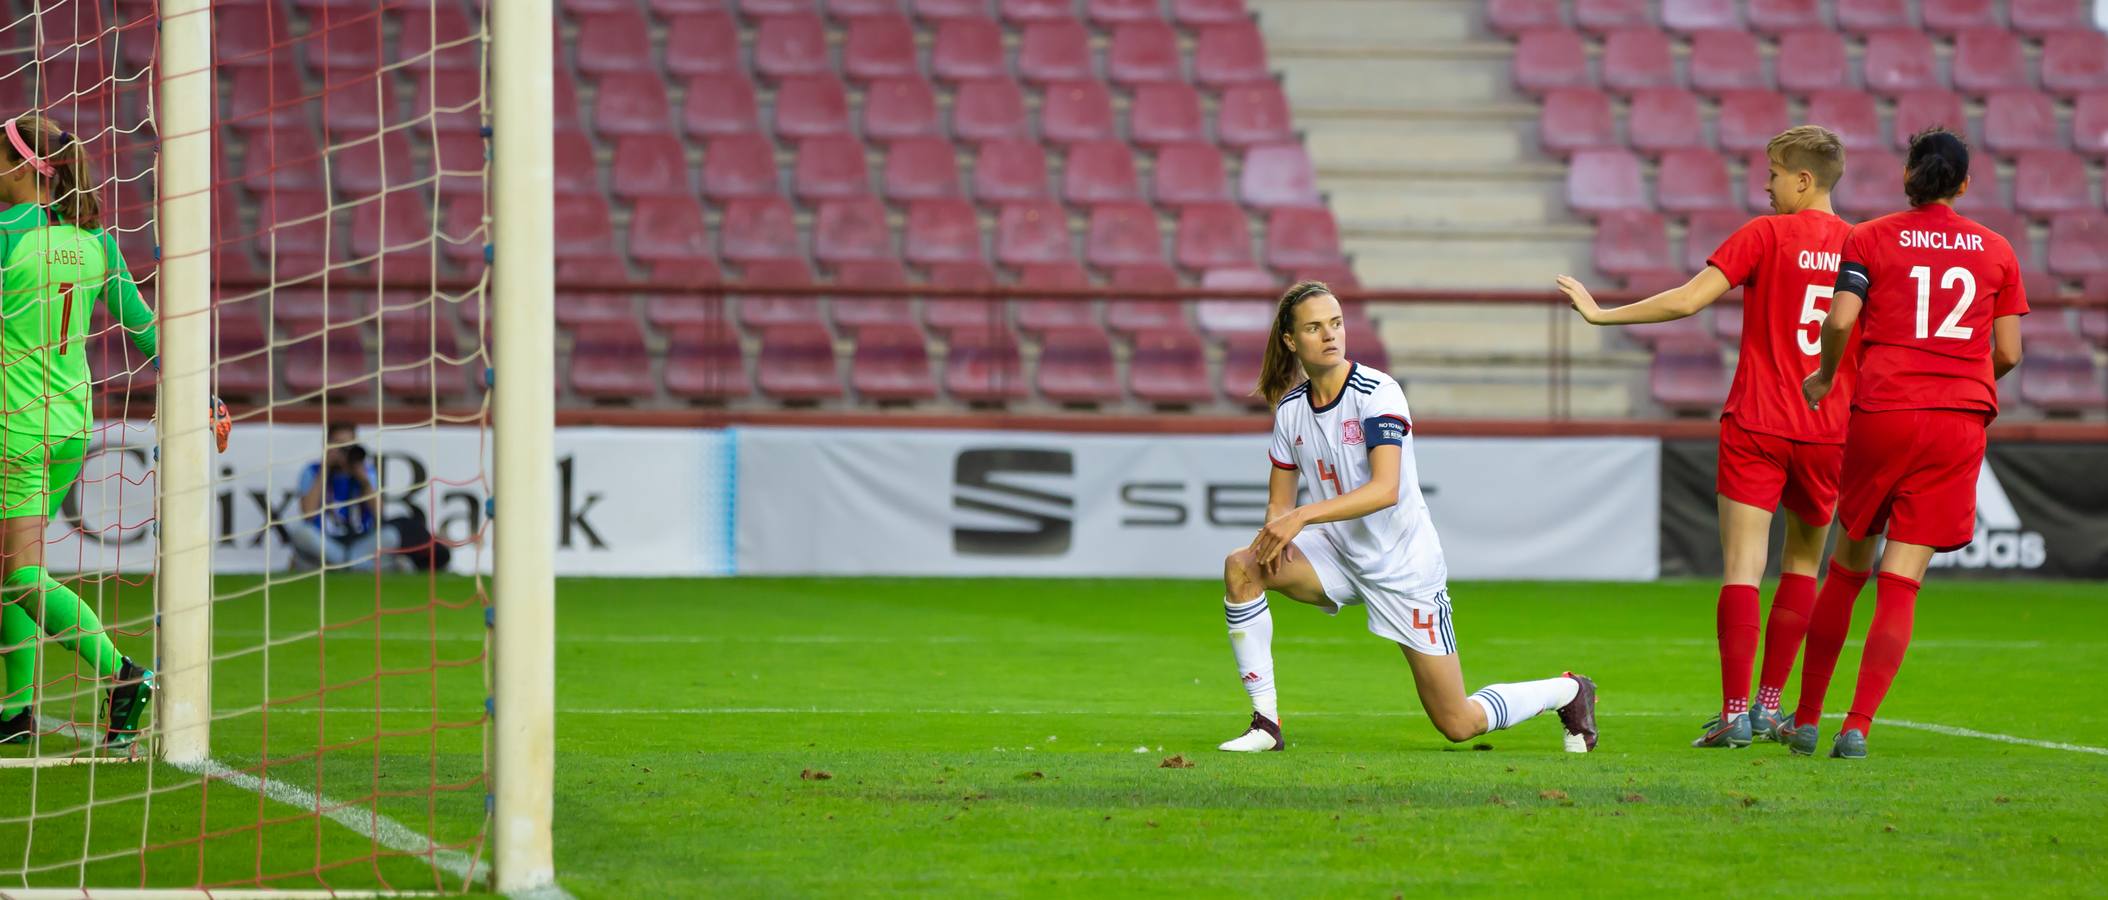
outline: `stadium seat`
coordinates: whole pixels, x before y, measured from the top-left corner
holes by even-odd
[[[1235,268],[1250,267],[1253,263],[1251,239],[1247,218],[1242,208],[1231,204],[1194,204],[1186,207],[1180,212],[1175,243],[1177,264],[1188,269]]]
[[[1122,397],[1111,343],[1106,333],[1094,327],[1048,330],[1042,337],[1036,377],[1038,391],[1047,401],[1062,405],[1100,405],[1117,403]]]
[[[1085,207],[1099,203],[1136,201],[1143,199],[1131,146],[1122,141],[1098,141],[1071,144],[1064,166],[1062,197],[1068,204]]]
[[[825,25],[816,14],[806,13],[765,17],[758,22],[752,43],[752,63],[754,71],[765,78],[780,79],[804,76],[831,75],[832,69]]]
[[[1322,206],[1324,202],[1317,193],[1317,175],[1310,161],[1310,155],[1299,142],[1252,147],[1244,156],[1244,170],[1238,190],[1247,205],[1265,209],[1288,206]]]
[[[632,199],[669,194],[688,194],[691,190],[689,182],[689,168],[682,143],[671,134],[627,135],[617,139],[610,169],[613,193],[619,198]]]
[[[828,0],[825,4],[830,15],[837,23],[863,16],[886,15],[893,15],[901,12],[904,5],[900,0]],[[715,3],[721,0],[682,0],[682,2]]]
[[[2082,95],[2077,99],[2071,119],[2074,146],[2080,151],[2096,158],[2108,157],[2108,91]]]
[[[671,112],[663,75],[655,73],[617,73],[604,76],[599,80],[599,91],[595,101],[594,129],[604,135],[670,133]]]
[[[2108,309],[2096,308],[2078,309],[2079,326],[2081,335],[2098,347],[2108,348]],[[2099,275],[2086,278],[2084,296],[2095,298],[2108,297],[2108,278]]]
[[[2074,415],[2108,409],[2108,389],[2104,389],[2100,370],[2095,362],[2093,350],[2074,335],[2052,339],[2028,338],[2025,364],[2020,367],[2020,394],[2026,402],[2052,414]],[[2039,312],[2022,320],[2033,319],[2055,310]]]
[[[322,192],[278,190],[268,195],[260,205],[258,226],[254,239],[258,255],[267,260],[277,257],[276,271],[282,274],[291,271],[313,272],[319,260],[330,255],[331,248],[327,239],[329,202]]]
[[[1841,31],[1857,36],[1869,36],[1877,32],[1914,28],[1907,0],[1852,0],[1837,5],[1837,20]]]
[[[272,342],[265,328],[253,314],[238,314],[223,306],[215,310],[214,328],[215,354],[213,371],[216,391],[226,400],[261,400],[272,392],[273,379],[270,362]],[[112,371],[108,365],[92,369],[96,372]]]
[[[1964,31],[1957,36],[1952,61],[1953,82],[1956,89],[1975,96],[2003,90],[2029,89],[2033,87],[2026,50],[2018,36],[2002,28],[1983,28]]]
[[[371,196],[353,208],[351,252],[356,259],[378,258],[379,268],[367,270],[389,285],[429,285],[436,273],[437,262],[433,256],[434,225],[431,211],[422,192],[405,190]]]
[[[2040,61],[2042,87],[2051,93],[2069,96],[2090,92],[2108,91],[2108,36],[2089,28],[2051,34],[2044,39]]]
[[[1966,134],[1967,122],[1961,98],[1956,94],[1945,91],[1916,91],[1896,96],[1892,122],[1893,148],[1900,150],[1907,150],[1911,136],[1929,126],[1939,125],[1962,130]]]
[[[1956,204],[1957,208],[1971,216],[1987,211],[1997,210],[2008,211],[2012,209],[2012,204],[2005,190],[1999,165],[1988,159],[1983,163],[1972,167],[1969,190]]]
[[[1071,0],[998,0],[997,5],[1000,17],[1008,23],[1027,24],[1038,22],[1076,22],[1075,3]]]
[[[1048,166],[1045,152],[1038,142],[1020,140],[985,141],[980,147],[973,166],[972,188],[975,198],[985,204],[992,205],[1014,200],[1038,200],[1050,196]]]
[[[1220,386],[1224,396],[1236,403],[1252,409],[1266,409],[1267,399],[1254,392],[1263,368],[1266,343],[1263,339],[1225,340]],[[1372,346],[1379,342],[1371,341]]]
[[[563,195],[599,193],[601,189],[598,178],[598,168],[592,143],[583,132],[558,132],[553,139],[553,155],[556,172],[554,177],[556,193]],[[474,180],[477,192],[482,189],[481,178]]]
[[[2098,200],[2089,187],[2087,164],[2076,154],[2063,151],[2035,151],[2023,155],[2017,160],[2014,182],[2014,207],[2024,214],[2046,218],[2060,214],[2099,208]]]
[[[665,70],[670,75],[683,78],[744,74],[741,52],[742,41],[739,26],[729,13],[718,10],[680,15],[669,20],[666,39]]]
[[[1713,30],[1740,32],[1744,25],[1735,0],[1662,0],[1661,9],[1662,25],[1670,31],[1695,36]]]
[[[688,81],[682,111],[682,128],[689,137],[706,140],[733,135],[751,135],[760,133],[759,109],[754,87],[741,73],[727,73],[698,76]]]
[[[357,325],[339,325],[303,336],[295,337],[276,351],[282,383],[296,397],[326,394],[341,401],[370,394],[374,387],[374,369],[368,362],[364,344]]]
[[[912,299],[900,296],[870,296],[845,293],[834,296],[828,306],[831,318],[838,330],[852,335],[865,326],[876,324],[912,324],[915,320]],[[849,260],[834,264],[833,284],[846,289],[861,289],[902,287],[909,284],[905,268],[897,258]]]
[[[2060,276],[2084,278],[2108,273],[2108,219],[2096,212],[2063,214],[2052,220],[2048,239],[2048,264],[2050,271]]]
[[[748,397],[753,389],[745,368],[744,355],[736,332],[721,325],[688,325],[667,331],[667,354],[664,377],[667,391],[677,399],[718,403]]]
[[[1800,95],[1851,88],[1850,60],[1843,37],[1834,31],[1797,31],[1780,36],[1774,67],[1778,87],[1784,92]]]
[[[1058,21],[1034,22],[1023,27],[1016,62],[1019,75],[1026,83],[1041,84],[1089,79],[1095,77],[1089,32],[1081,23],[1071,19]]]
[[[569,362],[569,381],[574,392],[583,399],[634,402],[653,398],[657,392],[643,335],[637,324],[632,321],[625,323],[605,323],[577,326],[571,329],[572,347]]]
[[[983,19],[990,15],[990,0],[912,0],[912,6],[917,17],[926,20],[937,21],[960,18]]]
[[[1555,91],[1546,95],[1540,105],[1538,134],[1544,150],[1554,156],[1565,157],[1577,151],[1621,146],[1610,100],[1604,93],[1588,87],[1574,87]]]
[[[1117,137],[1111,94],[1104,83],[1096,81],[1075,81],[1048,85],[1044,93],[1040,116],[1041,138],[1050,143],[1073,143],[1083,141],[1113,139]]]
[[[1161,236],[1154,209],[1143,203],[1105,203],[1093,207],[1087,228],[1085,258],[1090,265],[1106,269],[1128,266],[1161,266],[1164,262]]]
[[[2076,4],[2063,0],[2009,0],[2007,11],[2012,30],[2040,41],[2061,33],[2086,30],[2089,26],[2084,4]]]
[[[1215,113],[1215,134],[1226,147],[1241,148],[1296,140],[1296,133],[1290,123],[1287,96],[1276,82],[1265,82],[1257,84],[1241,84],[1223,91],[1222,100]]]
[[[1920,11],[1924,28],[1933,33],[1950,36],[1973,29],[2004,28],[1994,0],[1921,0]]]
[[[1204,26],[1248,21],[1250,16],[1245,7],[1244,0],[1171,0],[1172,18],[1181,25],[1190,28],[1196,28]]]
[[[873,324],[858,331],[850,365],[850,385],[861,400],[878,403],[894,403],[930,400],[936,396],[936,385],[931,371],[927,340],[921,331],[913,325],[895,324]]]
[[[1569,162],[1566,193],[1569,207],[1586,217],[1614,210],[1641,210],[1650,208],[1642,178],[1640,158],[1621,148],[1576,152]]]
[[[588,14],[577,19],[578,32],[573,44],[578,72],[592,77],[621,72],[637,72],[656,71],[656,64],[650,52],[652,44],[649,25],[639,8],[631,7],[622,11]]]
[[[1710,95],[1733,91],[1771,88],[1771,81],[1766,76],[1758,43],[1753,35],[1744,31],[1712,30],[1699,32],[1693,35],[1688,65],[1690,86],[1698,92]]]
[[[822,327],[821,299],[814,295],[792,295],[743,293],[733,296],[739,325],[751,331],[759,331],[783,325]],[[812,272],[802,259],[752,260],[743,265],[740,280],[750,285],[803,286],[812,284]],[[715,312],[707,303],[703,308],[705,312]]]
[[[848,21],[847,33],[842,48],[842,70],[844,75],[853,81],[868,82],[883,79],[919,79],[920,72],[914,27],[905,16],[897,15],[858,17]]]
[[[1791,32],[1806,30],[1829,29],[1821,0],[1750,0],[1747,13],[1748,27],[1759,33],[1775,37]]]
[[[1593,256],[1596,269],[1607,274],[1620,275],[1634,272],[1669,268],[1672,263],[1669,251],[1666,224],[1658,214],[1644,211],[1618,211],[1604,214],[1597,219]]]
[[[861,117],[861,131],[867,139],[882,142],[933,137],[944,133],[935,93],[930,85],[918,77],[877,80],[865,88]]]
[[[222,68],[268,65],[274,50],[281,50],[294,39],[284,14],[255,15],[221,4],[221,14],[214,17],[213,25],[215,62]],[[94,21],[75,22],[75,16],[47,5],[41,23],[43,43],[48,46],[77,42],[84,36],[74,30],[93,31]],[[429,49],[429,42],[417,39],[428,34],[434,23],[429,15],[410,13],[403,18],[403,48],[406,58],[413,48],[420,53]],[[137,32],[124,31],[122,64],[140,71],[153,61],[155,41],[133,39]],[[453,8],[454,17],[446,23],[467,24],[458,8]]]
[[[1193,81],[1203,87],[1218,90],[1237,84],[1271,81],[1274,77],[1268,66],[1264,39],[1256,23],[1245,21],[1227,24],[1206,26],[1199,29],[1193,57]]]
[[[812,227],[815,258],[824,264],[831,265],[849,261],[873,261],[897,258],[884,205],[871,197],[860,197],[855,199],[838,199],[825,202],[818,206]]]
[[[1122,24],[1114,30],[1107,55],[1107,77],[1112,83],[1132,89],[1141,85],[1156,83],[1185,83],[1177,35],[1170,25],[1159,20]]]
[[[851,134],[848,99],[843,84],[831,74],[785,78],[778,86],[775,97],[775,134],[786,141]]]
[[[1486,23],[1489,29],[1498,34],[1512,39],[1529,30],[1564,28],[1564,4],[1559,0],[1490,0],[1486,5]]]
[[[412,121],[429,121],[432,132],[441,136],[481,135],[480,102],[483,86],[474,79],[459,77],[459,73],[441,70],[436,72],[428,66],[412,66]],[[553,113],[554,125],[559,133],[578,130],[575,96],[566,96],[563,88],[571,83],[567,79],[559,77],[555,83],[558,87]]]
[[[1633,149],[1645,154],[1655,155],[1674,150],[1706,147],[1702,116],[1698,99],[1692,94],[1676,87],[1636,91],[1630,96],[1627,119],[1627,140]]]
[[[1215,398],[1215,389],[1209,377],[1205,348],[1197,334],[1181,328],[1146,330],[1135,335],[1129,362],[1129,392],[1138,399],[1157,406],[1190,406],[1208,403]]]
[[[1266,264],[1277,270],[1290,273],[1312,268],[1335,266],[1343,261],[1338,225],[1331,211],[1322,207],[1276,209],[1268,215],[1266,246]]]
[[[374,72],[382,62],[382,44],[384,21],[381,16],[370,16],[341,17],[335,22],[313,21],[303,41],[310,63],[320,69],[333,69],[351,72]],[[44,16],[43,20],[47,29],[56,24],[61,16]]]
[[[1843,90],[1818,93],[1809,98],[1806,116],[1808,121],[1821,123],[1838,134],[1847,151],[1884,149],[1888,142],[1874,97],[1866,92]]]
[[[1983,131],[1984,145],[1996,154],[2008,156],[2031,150],[2061,149],[2063,144],[2060,138],[2056,105],[2048,95],[2026,90],[1996,93],[1986,98]],[[2074,131],[2076,136],[2078,119],[2074,116]]]
[[[1659,209],[1672,214],[1686,214],[1705,211],[1740,211],[1740,200],[1736,197],[1731,176],[1725,160],[1715,152],[1704,149],[1674,150],[1663,155],[1658,166],[1656,196]]]
[[[392,77],[346,70],[338,72],[324,72],[326,80],[322,87],[322,113],[321,120],[324,136],[337,140],[366,136],[386,125],[400,125],[404,120],[397,102]]]
[[[720,255],[726,260],[741,262],[753,260],[794,258],[802,256],[798,227],[790,203],[779,197],[731,199],[723,204],[720,222]]]
[[[1918,31],[1899,30],[1878,32],[1868,36],[1862,63],[1862,75],[1867,89],[1879,94],[1893,95],[1911,91],[1943,89],[1946,85],[1940,81],[1933,41],[1928,34]]]
[[[262,193],[272,188],[295,190],[318,190],[327,186],[324,176],[321,146],[312,130],[304,124],[256,127],[243,132],[243,143],[245,148],[243,186],[253,192]]]
[[[1742,154],[1764,150],[1772,138],[1791,125],[1785,96],[1769,91],[1737,91],[1721,96],[1715,132],[1720,148],[1731,153]]]
[[[1980,225],[2006,238],[2014,251],[2017,259],[2024,270],[2036,264],[2028,222],[2025,217],[2008,209],[1995,209],[1968,210],[1967,216]],[[1973,186],[1971,192],[1975,193]]]
[[[1623,94],[1643,89],[1676,86],[1678,82],[1671,42],[1667,35],[1651,28],[1631,28],[1610,32],[1604,40],[1602,81],[1606,89]]]
[[[647,296],[645,307],[646,321],[656,329],[667,329],[698,325],[709,325],[729,330],[724,295],[716,293],[691,293],[657,292]],[[658,264],[653,267],[653,278],[660,280],[674,280],[687,283],[715,285],[723,283],[723,275],[709,255],[692,259]]]
[[[1155,148],[1170,144],[1207,140],[1205,117],[1199,94],[1189,83],[1150,83],[1137,86],[1128,111],[1128,135],[1134,143],[1146,148]]]
[[[1052,330],[1072,328],[1097,328],[1096,301],[1046,297],[1012,300],[1017,326],[1028,334],[1037,335]],[[1090,288],[1089,275],[1082,266],[1074,263],[1020,266],[1016,285],[1019,289],[1034,288],[1078,290]]]
[[[821,325],[814,324],[773,326],[763,333],[759,358],[767,362],[757,367],[759,387],[764,395],[786,402],[813,402],[840,398],[842,394],[842,385],[832,338]]]
[[[930,57],[931,74],[936,78],[953,82],[1009,78],[1001,27],[991,20],[974,18],[957,18],[943,20],[937,24]]]
[[[963,196],[954,148],[949,142],[940,138],[918,138],[897,141],[888,152],[882,175],[883,193],[886,198],[895,202],[927,198],[946,198]]]
[[[1600,35],[1615,30],[1634,27],[1652,27],[1655,23],[1653,4],[1643,0],[1576,0],[1574,7],[1575,24],[1583,30]]]
[[[971,404],[1000,404],[1024,398],[1029,392],[1029,383],[1024,375],[1020,350],[1017,338],[1005,329],[991,332],[965,331],[952,334],[948,342],[944,378],[945,391],[954,399]]]
[[[1834,193],[1834,202],[1839,214],[1849,220],[1858,221],[1899,210],[1908,205],[1902,183],[1903,161],[1899,156],[1883,148],[1858,151],[1848,154],[1849,163]]]
[[[1700,341],[1664,340],[1657,346],[1650,372],[1651,393],[1658,402],[1675,414],[1708,414],[1718,410],[1726,400],[1729,384],[1729,374],[1722,360],[1719,346],[1710,340]]]
[[[418,306],[383,316],[380,327],[381,391],[391,399],[415,403],[446,402],[466,395],[471,383],[471,371],[476,374],[475,382],[481,384],[480,374],[486,363],[478,360],[459,361],[464,355],[448,318],[442,313],[435,323],[431,305]]]
[[[1012,266],[1073,262],[1076,257],[1068,226],[1066,213],[1058,203],[1039,201],[1010,203],[999,210],[995,232],[996,260],[1003,265]]]
[[[1516,87],[1525,93],[1540,94],[1551,90],[1593,83],[1589,65],[1589,53],[1579,33],[1563,30],[1540,30],[1523,33],[1517,44],[1513,60],[1513,76]]]
[[[1189,330],[1185,306],[1177,300],[1144,299],[1118,296],[1107,301],[1105,317],[1108,327],[1120,334],[1131,336],[1140,332],[1165,329]],[[1111,270],[1109,291],[1116,295],[1125,291],[1157,290],[1179,288],[1180,279],[1176,271],[1167,265],[1119,266]]]
[[[904,255],[912,264],[925,265],[940,263],[981,262],[984,258],[981,243],[981,234],[974,207],[964,200],[950,199],[919,200],[909,205],[904,238]]]
[[[794,196],[806,203],[827,199],[869,196],[871,190],[863,143],[852,137],[826,137],[806,140],[800,144],[792,178]]]
[[[765,137],[756,135],[722,137],[712,140],[705,147],[702,171],[702,191],[705,196],[718,201],[742,197],[766,197],[780,195],[779,179],[773,144]]]
[[[376,313],[375,293],[365,290],[327,290],[303,287],[276,290],[251,302],[264,304],[270,320],[289,334],[305,334],[317,331],[326,324],[356,324]]]
[[[1100,27],[1108,27],[1131,22],[1150,22],[1163,20],[1163,12],[1159,0],[1089,0],[1085,3],[1087,20]],[[1061,0],[1054,0],[1061,5],[1068,6]]]
[[[952,133],[959,139],[970,142],[1028,138],[1031,134],[1023,93],[1015,82],[1005,77],[991,80],[968,81],[960,85],[955,92],[952,107]]]

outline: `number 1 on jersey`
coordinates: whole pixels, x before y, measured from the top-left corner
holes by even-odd
[[[1337,467],[1329,467],[1321,458],[1315,461],[1320,481],[1329,481],[1333,484],[1335,491],[1335,496],[1345,493]]]
[[[1944,290],[1953,289],[1959,282],[1961,295],[1955,306],[1936,331],[1929,332],[1930,316],[1931,268],[1917,265],[1910,270],[1910,276],[1917,282],[1915,336],[1920,339],[1931,337],[1966,340],[1973,336],[1973,328],[1959,325],[1960,319],[1973,302],[1976,286],[1973,273],[1961,267],[1948,268],[1940,277],[1940,287]]]
[[[71,339],[70,321],[75,283],[57,283],[62,299],[62,310],[61,329],[58,338],[58,356],[65,356],[70,347]]]

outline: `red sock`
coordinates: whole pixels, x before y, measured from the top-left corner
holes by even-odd
[[[1732,715],[1747,712],[1751,686],[1752,668],[1760,635],[1761,603],[1759,590],[1755,585],[1726,584],[1721,588],[1716,610],[1716,633],[1720,653],[1724,715]]]
[[[1912,632],[1915,602],[1920,586],[1919,582],[1893,573],[1883,572],[1878,575],[1876,609],[1866,642],[1852,705],[1843,725],[1843,730],[1858,730],[1868,734],[1872,720],[1902,663]]]
[[[1778,708],[1783,688],[1799,652],[1816,599],[1816,580],[1811,576],[1788,573],[1782,574],[1776,588],[1764,634],[1764,652],[1761,674],[1758,684],[1758,700],[1766,708]]]
[[[1850,629],[1852,610],[1858,594],[1869,576],[1868,572],[1848,570],[1833,560],[1829,568],[1829,576],[1823,583],[1808,625],[1800,695],[1795,716],[1795,725],[1819,722],[1823,703],[1837,660]]]

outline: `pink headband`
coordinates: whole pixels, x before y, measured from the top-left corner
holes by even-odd
[[[49,162],[36,155],[23,138],[19,130],[15,119],[9,119],[5,126],[6,135],[17,155],[28,162],[34,170],[46,177],[55,177],[55,167]]]

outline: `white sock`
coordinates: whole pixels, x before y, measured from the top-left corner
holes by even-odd
[[[1578,691],[1578,680],[1562,677],[1527,682],[1488,685],[1469,697],[1485,710],[1488,724],[1487,731],[1493,731],[1508,728],[1548,711],[1560,708],[1573,701]]]
[[[1251,698],[1254,710],[1272,721],[1279,722],[1271,645],[1273,622],[1264,593],[1259,598],[1240,604],[1225,597],[1225,609],[1230,643],[1237,663],[1239,677]]]

